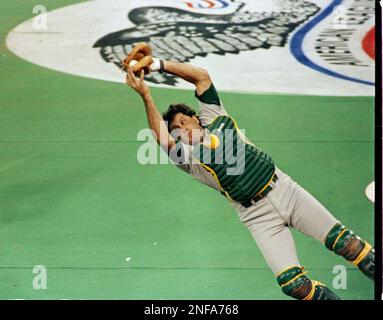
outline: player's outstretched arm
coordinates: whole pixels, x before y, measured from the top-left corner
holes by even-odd
[[[169,73],[176,75],[189,82],[194,84],[196,88],[197,94],[200,95],[207,90],[210,86],[212,82],[208,72],[204,69],[189,64],[172,61],[168,61],[164,60],[163,63],[163,71]]]
[[[149,87],[145,84],[144,79],[144,71],[142,71],[139,79],[133,74],[132,70],[128,69],[127,72],[126,83],[132,88],[141,96],[145,105],[146,112],[148,121],[150,128],[154,131],[155,137],[159,145],[165,150],[169,151],[176,143],[173,137],[169,135],[167,127],[160,113],[157,108],[153,99],[150,93]]]

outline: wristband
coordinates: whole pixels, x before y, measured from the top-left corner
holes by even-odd
[[[162,60],[158,58],[153,58],[153,62],[150,66],[150,70],[153,72],[158,71],[161,73],[164,71],[164,65],[163,60]]]

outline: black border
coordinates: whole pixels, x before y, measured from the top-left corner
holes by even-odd
[[[375,45],[376,61],[375,110],[375,224],[374,222],[375,232],[376,263],[375,276],[375,300],[382,300],[382,250],[383,252],[382,243],[383,242],[382,235],[382,227],[383,229],[382,220],[382,55],[381,51],[382,39],[382,33],[381,14],[382,8],[380,2],[376,1]]]
[[[371,315],[371,307],[382,307],[382,290],[383,280],[382,268],[383,246],[382,189],[382,75],[382,7],[379,1],[376,1],[375,46],[376,51],[375,59],[376,63],[375,70],[375,177],[375,214],[374,219],[376,258],[375,291],[375,301],[366,301],[344,300],[340,302],[320,301],[313,301],[309,303],[292,300],[285,301],[271,300],[196,300],[189,301],[181,300],[126,300],[104,301],[103,307],[111,307],[115,310],[122,311],[124,318],[131,318],[132,314],[136,314],[138,319],[144,317],[143,310],[148,305],[153,304],[157,306],[185,306],[190,303],[194,304],[198,303],[203,304],[238,304],[241,308],[241,313],[238,318],[248,313],[255,318],[263,316],[259,313],[259,307],[269,307],[266,310],[272,314],[278,314],[278,309],[270,309],[276,304],[282,306],[279,310],[283,315],[294,314],[294,310],[287,309],[299,305],[299,313],[303,315],[314,310],[320,314],[328,311],[322,306],[333,307],[343,317],[348,314],[354,316],[355,308],[365,307],[369,309],[368,315]],[[81,301],[75,300],[65,301],[51,300],[47,301],[39,300],[26,300],[22,301],[0,300],[0,306],[3,308],[8,306],[13,315],[20,313],[24,313],[26,310],[22,308],[18,308],[21,302],[25,306],[36,306],[39,316],[50,315],[48,311],[40,308],[49,305],[62,315],[74,315],[73,311],[67,308],[70,303],[73,306],[92,308],[87,310],[87,317],[91,311],[96,312],[100,312],[110,317],[112,308],[104,309],[105,313],[101,310],[100,300],[93,300]],[[190,317],[202,319],[206,317],[201,316],[197,317]],[[160,316],[151,318],[162,318]],[[341,308],[338,307],[341,302]]]

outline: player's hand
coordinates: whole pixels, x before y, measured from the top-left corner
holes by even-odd
[[[150,93],[150,91],[149,87],[145,84],[144,79],[144,70],[141,70],[140,78],[136,77],[131,69],[128,69],[127,72],[126,80],[127,84],[139,94],[143,97],[148,94]]]

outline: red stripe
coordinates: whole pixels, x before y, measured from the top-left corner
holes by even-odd
[[[369,56],[373,59],[375,60],[375,26],[369,30],[365,36],[362,41],[362,47],[363,49],[367,54]]]
[[[205,3],[206,1],[209,5],[208,8],[212,8],[214,5],[214,3],[208,0],[205,0]]]

